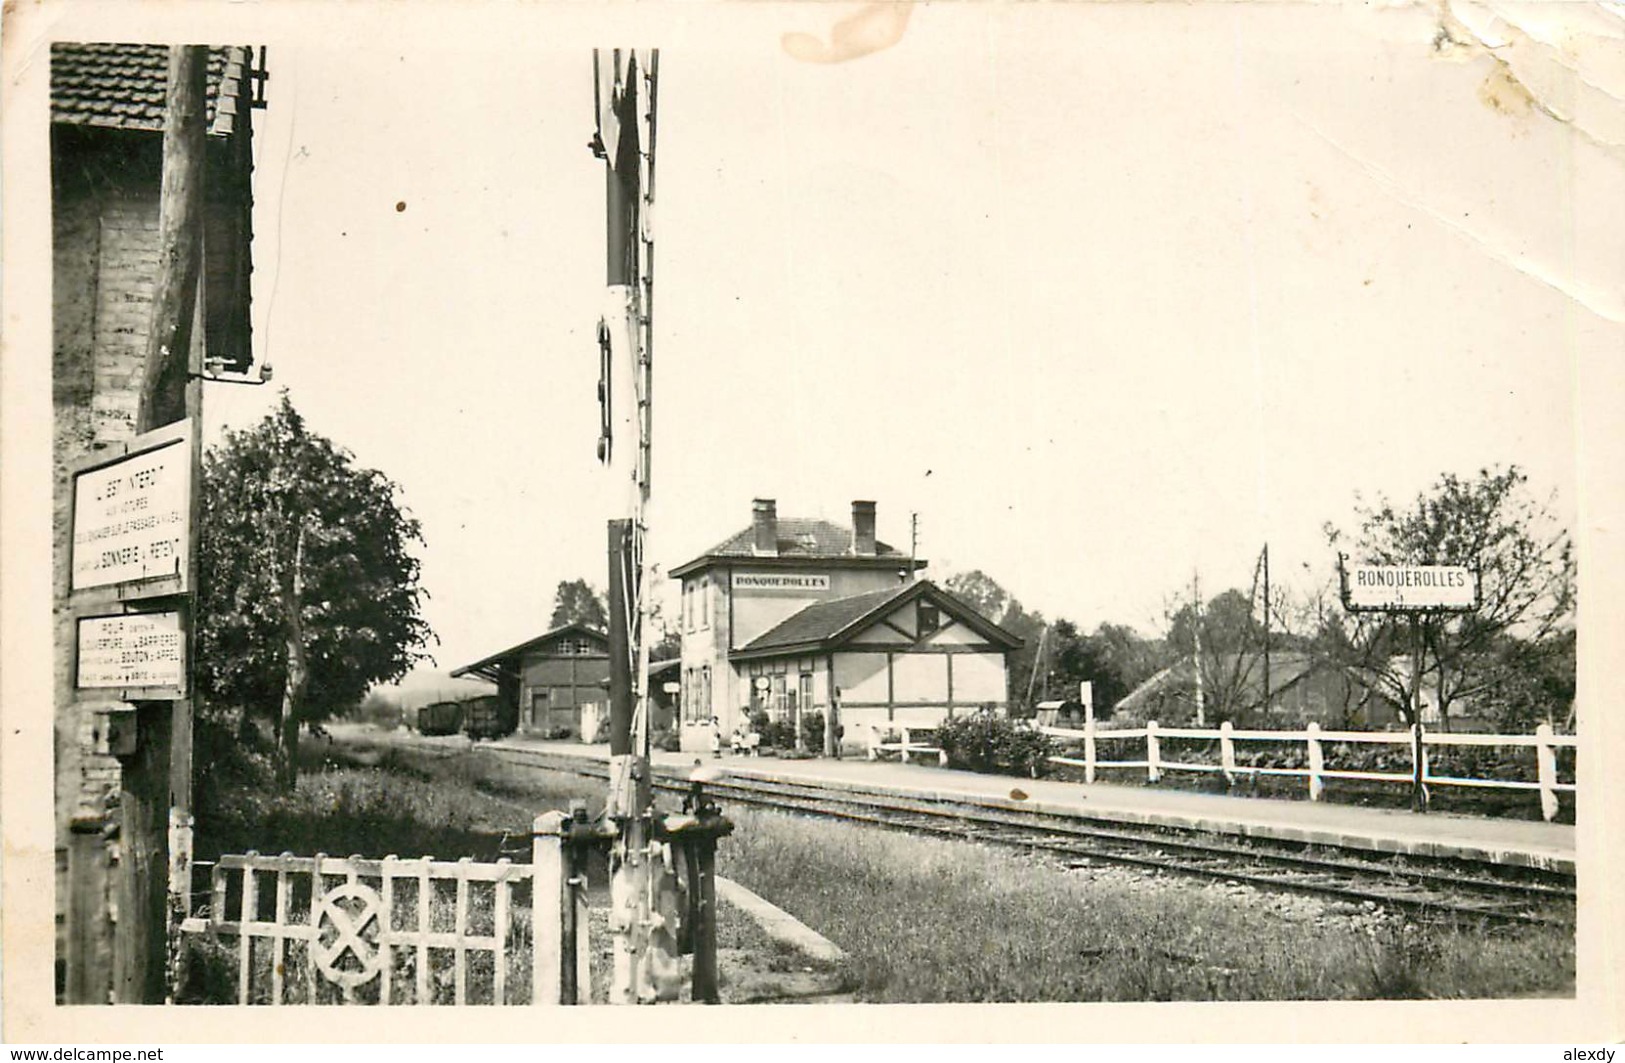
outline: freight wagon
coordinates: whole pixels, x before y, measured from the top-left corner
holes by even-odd
[[[495,738],[511,733],[514,729],[511,721],[504,721],[500,698],[494,695],[474,698],[463,703],[463,730],[474,740]]]
[[[462,729],[464,715],[462,705],[454,701],[443,701],[421,706],[418,711],[417,729],[421,734],[430,736],[455,734]]]

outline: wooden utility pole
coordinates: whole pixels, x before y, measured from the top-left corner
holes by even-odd
[[[159,252],[136,432],[143,433],[184,418],[191,342],[201,267],[205,171],[207,46],[174,46],[170,51],[162,164],[159,223]]]
[[[1270,712],[1272,695],[1270,667],[1270,638],[1271,630],[1270,607],[1270,584],[1268,543],[1263,546],[1262,556],[1263,578],[1263,616],[1264,620],[1263,641],[1263,708],[1266,718]]]
[[[205,166],[207,47],[187,45],[170,49],[162,157],[158,261],[136,430],[145,433],[199,413],[200,388],[190,383],[202,255]],[[191,700],[149,701],[136,703],[136,750],[121,760],[119,910],[114,943],[114,996],[118,1003],[162,1003],[166,997],[168,972],[169,832],[172,815],[187,816],[191,798]],[[188,590],[195,592],[195,549],[190,551]],[[194,429],[192,443],[195,471],[200,437]],[[189,658],[195,640],[187,638]]]
[[[1201,641],[1202,605],[1199,578],[1199,573],[1193,573],[1193,662],[1195,674],[1195,701],[1196,727],[1205,727],[1205,712],[1204,689],[1201,654]]]

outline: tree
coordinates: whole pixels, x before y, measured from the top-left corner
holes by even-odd
[[[681,651],[681,632],[666,619],[662,602],[659,597],[651,597],[649,617],[650,659],[656,661],[673,659],[679,656]]]
[[[1208,601],[1199,611],[1189,602],[1170,614],[1165,646],[1175,660],[1192,660],[1201,680],[1204,724],[1237,719],[1262,705],[1261,661],[1263,626],[1248,595],[1236,589],[1227,589]]]
[[[398,680],[418,659],[431,634],[420,616],[419,564],[409,548],[423,545],[419,525],[398,503],[399,488],[378,471],[356,467],[353,455],[308,429],[284,392],[276,409],[252,429],[231,432],[204,456],[202,491],[202,532],[199,551],[198,678],[211,713],[239,709],[248,717],[270,719],[276,736],[278,780],[286,788],[294,784],[299,727],[356,705],[374,683]]]
[[[953,574],[942,582],[946,590],[969,605],[981,615],[1023,639],[1023,646],[1010,654],[1007,681],[1007,695],[1011,706],[1027,704],[1029,689],[1041,691],[1049,655],[1047,625],[1042,614],[1029,612],[993,578],[978,570]]]
[[[556,628],[572,624],[580,624],[601,632],[608,630],[608,606],[605,594],[593,587],[586,579],[579,579],[558,582],[555,597],[555,604],[549,627]]]
[[[1572,540],[1548,507],[1530,496],[1527,475],[1515,465],[1502,469],[1483,469],[1471,480],[1447,473],[1409,509],[1401,510],[1383,498],[1372,506],[1357,504],[1358,530],[1349,536],[1328,523],[1325,536],[1334,548],[1348,548],[1358,562],[1371,564],[1464,565],[1479,573],[1479,605],[1473,612],[1421,614],[1413,632],[1407,620],[1380,613],[1341,613],[1335,646],[1345,664],[1367,674],[1410,723],[1420,686],[1425,683],[1447,727],[1452,706],[1501,697],[1528,666],[1528,657],[1508,649],[1520,642],[1539,654],[1572,631],[1576,598],[1576,574]]]
[[[1092,683],[1092,698],[1097,716],[1108,716],[1111,708],[1131,687],[1109,645],[1102,640],[1079,631],[1073,621],[1061,619],[1051,627],[1051,648],[1046,695],[1051,698],[1060,697],[1070,700],[1077,697],[1081,683],[1085,681]]]

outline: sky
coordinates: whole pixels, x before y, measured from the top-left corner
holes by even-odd
[[[932,577],[980,568],[1045,616],[1158,630],[1166,608],[1200,574],[1204,596],[1247,585],[1266,541],[1278,584],[1304,591],[1329,575],[1323,524],[1349,524],[1357,495],[1409,500],[1443,474],[1517,462],[1567,527],[1576,523],[1577,365],[1620,348],[1625,279],[1617,247],[1582,222],[1625,203],[1621,110],[1625,71],[1590,61],[1625,23],[1610,5],[1315,5],[921,5],[894,46],[841,63],[802,62],[782,43],[789,30],[821,35],[860,5],[733,6],[723,35],[713,6],[663,24],[658,120],[652,557],[673,568],[749,523],[752,497],[775,497],[779,514],[847,521],[853,498],[877,501],[880,538],[907,550],[912,512]],[[395,480],[424,531],[423,577],[440,666],[459,666],[544,630],[559,580],[605,581],[604,522],[618,507],[595,460],[597,348],[604,262],[603,167],[586,148],[593,126],[590,52],[479,20],[462,32],[358,32],[354,22],[270,46],[268,106],[256,126],[254,343],[310,424]],[[262,417],[278,389],[212,386],[204,410],[211,436]]]

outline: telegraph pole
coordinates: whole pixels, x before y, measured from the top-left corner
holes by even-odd
[[[1270,667],[1271,603],[1270,594],[1269,549],[1266,541],[1262,554],[1264,604],[1263,659],[1263,707],[1266,718],[1270,712],[1272,695]]]
[[[1193,576],[1193,662],[1195,674],[1196,700],[1196,725],[1200,727],[1205,726],[1204,688],[1202,670],[1200,633],[1202,617],[1202,605],[1198,571]]]
[[[207,46],[188,46],[170,48],[162,154],[158,263],[136,428],[139,435],[191,417],[192,533],[196,528],[201,386],[192,379],[202,255],[206,134]],[[162,1003],[167,993],[171,894],[188,890],[189,882],[171,882],[171,834],[177,835],[177,848],[188,847],[190,834],[192,685],[188,683],[185,699],[136,702],[136,747],[121,760],[119,897],[120,915],[114,934],[114,997],[118,1003]],[[196,547],[189,549],[186,593],[195,594]],[[190,674],[195,641],[188,636],[186,650]],[[193,609],[182,604],[189,626]]]

